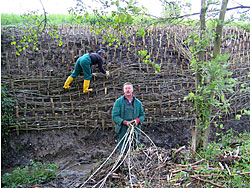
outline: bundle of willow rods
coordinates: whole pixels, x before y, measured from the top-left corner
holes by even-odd
[[[139,130],[142,134],[143,135],[149,139],[156,151],[157,156],[158,154],[156,145],[154,143],[148,136],[147,134],[137,127],[135,121],[130,121],[128,124],[128,128],[126,133],[116,146],[109,156],[92,174],[80,187],[80,188],[88,186],[87,184],[94,184],[89,181],[95,182],[93,183],[95,184],[90,187],[95,187],[99,186],[99,188],[105,187],[104,186],[108,178],[111,175],[123,164],[127,165],[128,170],[129,182],[130,186],[133,187],[133,183],[135,183],[133,178],[134,176],[132,173],[132,169],[134,168],[133,163],[135,163],[135,157],[134,159],[133,154],[135,151],[135,144],[138,140],[137,139],[137,130]],[[113,166],[106,171],[105,172],[105,176],[102,178],[97,182],[92,178],[95,178],[93,177],[98,175],[98,174],[104,166],[112,157],[113,156],[114,157],[115,152],[119,146],[123,141],[123,144],[120,151],[119,156],[117,157],[112,165]],[[160,161],[160,157],[158,155],[158,161],[159,163]]]

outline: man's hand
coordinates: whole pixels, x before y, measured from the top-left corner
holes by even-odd
[[[128,125],[128,121],[124,120],[123,120],[122,124],[126,125],[127,127]]]
[[[139,118],[137,118],[131,121],[122,120],[124,121],[121,123],[127,126],[130,124],[128,123],[134,124],[132,125],[137,126],[140,122]]]
[[[92,73],[93,76],[97,76],[99,74],[95,73]]]
[[[109,78],[110,74],[109,71],[106,71],[106,74]]]

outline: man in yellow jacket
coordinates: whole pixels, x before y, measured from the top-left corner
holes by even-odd
[[[89,89],[90,81],[92,75],[91,72],[91,66],[97,64],[100,71],[108,76],[109,76],[109,71],[105,71],[102,65],[105,52],[105,51],[101,49],[95,53],[89,53],[85,54],[77,59],[76,64],[72,73],[67,79],[63,86],[66,90],[67,89],[71,86],[70,85],[74,78],[76,78],[82,71],[84,74],[84,80],[83,89],[83,93],[87,93],[88,91],[92,91],[92,89]]]

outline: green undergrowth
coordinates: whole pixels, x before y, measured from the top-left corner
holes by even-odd
[[[250,132],[239,133],[236,137],[232,130],[228,130],[226,134],[221,137],[218,142],[214,142],[209,145],[207,149],[201,149],[195,155],[190,162],[182,161],[182,164],[187,166],[186,169],[181,171],[178,175],[179,178],[184,180],[186,184],[192,184],[196,183],[206,185],[206,187],[215,187],[219,186],[226,187],[250,187]],[[194,165],[191,165],[198,161],[203,161]]]
[[[11,188],[27,186],[39,185],[43,183],[51,181],[51,180],[56,178],[56,170],[59,166],[58,164],[54,164],[37,162],[30,160],[30,165],[26,166],[23,168],[18,167],[10,173],[6,173],[2,176],[1,181],[2,179],[1,183],[3,188]]]
[[[15,102],[12,98],[7,95],[8,90],[5,85],[1,85],[1,130],[2,142],[5,143],[6,143],[6,138],[9,134],[10,130],[9,126],[14,126],[18,124],[14,117],[15,113]]]

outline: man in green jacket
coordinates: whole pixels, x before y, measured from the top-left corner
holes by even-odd
[[[124,84],[123,89],[124,95],[117,99],[114,104],[112,112],[112,120],[114,121],[115,125],[115,132],[118,133],[118,141],[122,140],[123,136],[125,135],[128,128],[128,122],[134,120],[135,120],[136,124],[136,126],[140,129],[141,129],[141,125],[145,118],[145,115],[141,101],[136,98],[133,94],[133,85],[128,82]],[[119,146],[120,150],[120,152],[124,142],[123,140]],[[136,130],[139,137],[140,132],[137,128]],[[139,138],[137,138],[138,140],[138,144],[139,142]]]
[[[109,71],[105,71],[102,64],[103,64],[103,60],[105,51],[102,49],[101,49],[96,52],[98,53],[91,53],[85,54],[77,59],[76,62],[76,64],[72,73],[67,79],[65,82],[63,87],[66,89],[67,89],[71,86],[70,85],[74,78],[76,78],[82,71],[84,74],[84,80],[83,89],[83,93],[86,93],[93,90],[91,89],[89,89],[90,81],[92,75],[91,70],[91,66],[97,64],[99,68],[100,71],[108,76],[109,76]]]

